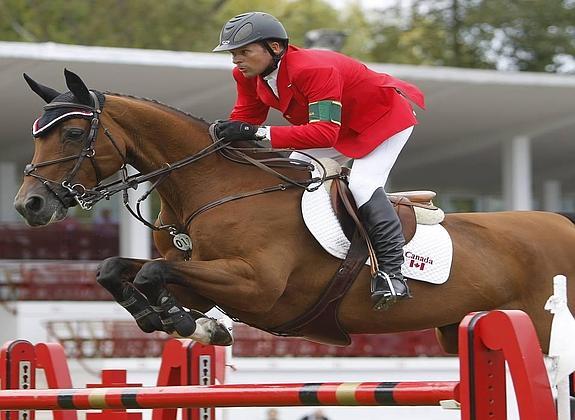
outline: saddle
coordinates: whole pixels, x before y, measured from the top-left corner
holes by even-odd
[[[417,223],[414,207],[424,208],[433,210],[438,209],[431,203],[436,194],[431,191],[408,191],[387,194],[388,198],[392,203],[401,223],[404,239],[407,244],[415,234]],[[362,226],[352,194],[348,186],[347,179],[349,175],[349,168],[342,166],[341,171],[342,178],[338,179],[331,184],[330,191],[331,203],[343,231],[350,242],[356,229]]]
[[[369,239],[361,222],[351,192],[348,187],[347,182],[348,168],[342,167],[340,177],[334,179],[330,188],[330,195],[333,207],[344,232],[351,244],[347,255],[319,298],[313,306],[295,319],[270,329],[270,333],[283,336],[302,337],[322,343],[341,346],[349,345],[351,341],[349,334],[342,329],[337,316],[339,306],[343,298],[363,268],[368,257],[374,258]],[[426,191],[422,192],[407,192],[388,194],[388,197],[393,204],[400,219],[406,243],[410,241],[415,234],[417,223],[414,207],[436,209],[431,202],[435,192]]]

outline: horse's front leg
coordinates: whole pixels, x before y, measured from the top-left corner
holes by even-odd
[[[118,257],[112,257],[106,259],[99,265],[96,276],[98,283],[104,287],[114,298],[123,307],[133,316],[141,330],[148,333],[158,330],[163,331],[161,320],[159,314],[155,312],[145,296],[134,287],[132,283],[137,274],[144,264],[148,263],[149,260],[134,259]]]
[[[172,331],[182,337],[188,337],[205,344],[227,345],[232,344],[232,338],[227,328],[212,318],[198,318],[196,313],[185,311],[180,302],[186,302],[187,298],[184,294],[176,299],[167,288],[168,284],[181,286],[189,289],[192,294],[199,294],[206,298],[214,300],[225,306],[232,306],[243,300],[241,288],[252,283],[248,280],[254,277],[252,267],[242,260],[182,261],[174,261],[156,260],[144,264],[134,279],[134,286],[145,295],[150,303],[159,314],[165,331]]]

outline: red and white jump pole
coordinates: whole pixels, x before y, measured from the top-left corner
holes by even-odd
[[[297,406],[438,406],[440,401],[457,399],[458,382],[440,381],[442,382],[394,382],[267,384],[252,384],[197,386],[183,386],[124,388],[66,389],[61,390],[51,389],[29,391],[25,390],[14,390],[0,391],[0,407],[4,410],[75,410],[98,409],[141,409],[164,408]]]

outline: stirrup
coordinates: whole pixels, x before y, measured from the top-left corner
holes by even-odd
[[[378,270],[373,277],[370,286],[372,298],[374,302],[372,309],[377,311],[382,310],[387,310],[398,300],[405,297],[411,297],[410,291],[405,280],[392,277],[386,273],[380,270]],[[387,285],[387,290],[379,291],[380,296],[379,296],[374,299],[374,294],[377,290],[374,290],[374,281],[378,276],[384,279]],[[401,282],[405,288],[405,293],[398,293],[395,288],[392,281],[394,279]]]

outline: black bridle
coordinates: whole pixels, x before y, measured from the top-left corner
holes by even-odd
[[[94,146],[100,125],[100,120],[101,108],[97,95],[90,91],[91,96],[94,101],[94,107],[86,105],[69,102],[53,102],[44,106],[45,111],[64,108],[72,108],[91,112],[91,119],[89,131],[83,142],[82,148],[77,155],[71,155],[60,158],[37,163],[31,163],[26,166],[24,172],[25,176],[31,176],[41,181],[52,194],[66,207],[70,207],[66,198],[71,197],[85,210],[90,210],[95,202],[104,197],[100,197],[100,193],[95,189],[90,189],[79,183],[74,183],[74,179],[85,159],[89,159],[96,175],[96,186],[100,185],[102,181],[101,176],[101,172],[94,158],[96,154]],[[47,178],[37,173],[37,169],[55,164],[71,161],[75,160],[74,166],[64,177],[63,181],[55,181]],[[103,130],[124,162],[125,158],[121,152],[116,142],[105,127]],[[66,192],[63,196],[55,186],[61,186]]]
[[[312,156],[300,151],[312,160],[313,164],[297,159],[275,156],[271,158],[256,159],[245,153],[293,152],[293,149],[277,149],[257,147],[232,147],[229,141],[217,138],[213,124],[208,128],[212,143],[193,155],[172,163],[166,163],[163,167],[144,174],[140,173],[128,175],[127,158],[121,151],[116,140],[100,120],[102,109],[96,94],[90,91],[95,107],[69,102],[56,102],[47,104],[43,109],[73,108],[92,112],[89,134],[85,137],[82,149],[78,154],[26,165],[24,172],[26,176],[31,176],[41,181],[52,194],[66,207],[72,206],[66,198],[71,196],[82,209],[89,210],[100,200],[107,199],[119,192],[123,192],[123,201],[125,206],[134,217],[151,229],[167,231],[172,235],[176,246],[176,237],[187,231],[188,226],[196,216],[219,205],[232,201],[269,192],[282,191],[292,187],[299,187],[311,192],[320,187],[326,179],[333,178],[341,175],[327,177],[325,168],[322,163]],[[214,153],[219,151],[221,155],[234,162],[254,165],[284,181],[283,183],[257,190],[227,196],[206,204],[195,211],[185,220],[183,230],[172,224],[163,224],[156,226],[148,221],[142,216],[140,205],[164,179],[174,171]],[[96,162],[95,142],[101,125],[107,138],[121,157],[122,163],[120,169],[121,179],[104,184],[101,178],[101,172]],[[63,181],[54,181],[37,173],[36,169],[52,165],[66,162],[76,160],[74,166],[64,177]],[[96,185],[91,188],[73,181],[85,159],[89,159],[96,173]],[[311,173],[314,169],[314,165],[318,165],[321,169],[322,176],[301,181],[290,178],[271,167],[303,169]],[[152,185],[137,201],[135,212],[129,205],[128,189],[137,189],[139,184],[153,180]],[[66,192],[63,196],[54,186],[61,186]]]

